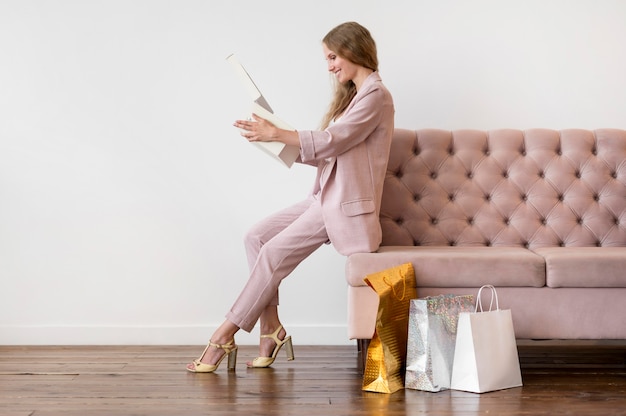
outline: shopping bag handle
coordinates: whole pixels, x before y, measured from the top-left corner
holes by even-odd
[[[489,306],[489,311],[491,311],[495,299],[496,310],[499,310],[499,305],[498,301],[497,292],[494,286],[492,285],[483,285],[479,290],[478,292],[476,305],[475,309],[475,313],[478,312],[479,306],[480,308],[480,312],[483,312],[483,309],[481,297],[481,293],[484,288],[488,288],[491,289],[491,293],[492,295],[491,300]]]
[[[396,292],[395,286],[389,282],[386,275],[384,276],[383,277],[383,281],[391,290],[393,294],[397,300],[401,301],[405,300],[406,293],[407,291],[407,287],[406,278],[402,278],[403,287],[402,291],[402,295],[400,298]]]

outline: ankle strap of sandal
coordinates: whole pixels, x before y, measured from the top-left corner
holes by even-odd
[[[279,327],[271,334],[269,334],[261,335],[260,338],[272,338],[278,346],[282,341],[278,338],[278,335],[283,328],[282,324],[281,326],[280,324]]]
[[[232,340],[226,344],[218,344],[214,343],[211,341],[209,341],[209,346],[214,347],[219,349],[223,349],[226,353],[229,353],[236,348],[234,345],[234,339]]]

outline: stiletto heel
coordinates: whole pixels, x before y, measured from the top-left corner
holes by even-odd
[[[253,360],[251,364],[247,365],[250,367],[257,368],[266,368],[270,366],[274,362],[277,355],[283,345],[286,345],[287,360],[290,361],[295,359],[294,355],[292,341],[291,336],[287,336],[281,341],[278,337],[279,332],[283,329],[282,324],[271,334],[261,335],[261,338],[272,338],[276,345],[270,357],[258,357]]]
[[[235,370],[238,346],[234,344],[234,339],[226,344],[220,345],[221,344],[216,344],[210,341],[199,358],[192,362],[193,368],[186,367],[188,371],[196,373],[210,373],[216,371],[224,357],[228,356],[228,370]],[[200,360],[203,358],[206,352],[211,347],[213,347],[224,350],[224,354],[220,358],[215,365],[202,363]]]

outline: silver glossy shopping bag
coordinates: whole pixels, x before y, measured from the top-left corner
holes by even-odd
[[[490,285],[482,286],[478,293],[475,312],[464,312],[459,315],[451,384],[451,389],[480,393],[522,386],[522,379],[516,342],[511,313],[511,309],[503,310],[499,309],[496,289]],[[481,296],[482,288],[489,288],[492,292],[492,298],[488,311],[483,311]],[[491,308],[495,302],[495,309]]]
[[[474,307],[473,295],[456,296],[452,295],[440,295],[411,300],[409,315],[409,323],[407,347],[407,362],[405,378],[405,388],[427,391],[436,392],[450,388],[451,377],[459,313],[473,311]]]

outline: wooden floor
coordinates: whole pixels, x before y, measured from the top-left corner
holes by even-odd
[[[244,362],[255,355],[256,348],[248,346],[240,347],[238,364],[235,372],[227,372],[225,364],[215,374],[192,374],[185,371],[184,365],[202,351],[201,346],[39,347],[0,347],[0,416],[79,415],[301,415],[477,415],[626,415],[626,348],[622,346],[567,346],[530,343],[519,345],[524,386],[480,395],[450,390],[437,393],[403,390],[390,395],[362,392],[356,347],[336,346],[320,347],[295,345],[296,361],[286,362],[283,350],[278,361],[271,369],[246,369]]]

